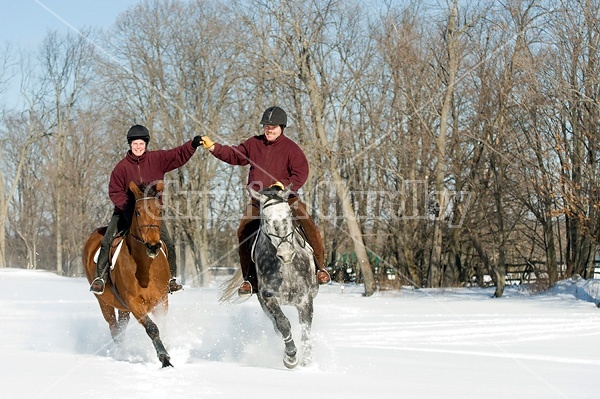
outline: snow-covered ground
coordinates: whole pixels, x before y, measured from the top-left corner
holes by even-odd
[[[594,303],[600,300],[600,281],[563,281],[550,293],[530,295],[522,288],[508,287],[503,298],[491,299],[493,289],[402,290],[362,297],[362,287],[331,284],[321,288],[315,304],[313,365],[289,370],[282,365],[283,344],[254,298],[239,305],[223,305],[218,302],[218,287],[204,288],[186,287],[185,291],[170,296],[170,313],[159,325],[174,367],[162,369],[149,339],[136,321],[131,321],[123,344],[118,347],[112,343],[107,325],[85,280],[61,277],[47,272],[0,268],[0,398],[145,398],[344,398],[600,398],[600,311]],[[295,326],[298,319],[291,308],[285,308]]]

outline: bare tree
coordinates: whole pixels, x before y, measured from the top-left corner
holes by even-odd
[[[65,265],[63,261],[64,249],[64,233],[69,223],[67,197],[64,196],[65,180],[67,176],[66,167],[69,163],[69,155],[68,146],[71,135],[75,133],[73,129],[73,121],[77,116],[77,102],[90,78],[93,55],[93,47],[89,41],[90,31],[83,31],[76,34],[68,33],[62,36],[55,32],[48,32],[40,49],[39,60],[44,80],[43,85],[47,89],[48,108],[52,110],[44,124],[53,137],[53,147],[52,158],[54,162],[54,175],[50,176],[52,183],[49,188],[53,194],[54,217],[55,221],[56,266],[58,274],[63,274]]]
[[[7,183],[4,178],[4,174],[0,175],[0,225],[3,229],[0,233],[0,268],[6,267],[6,228],[8,220],[8,214],[11,204],[19,187],[20,181],[29,159],[31,147],[46,135],[34,113],[21,119],[17,116],[9,117],[3,120],[2,133],[2,138],[0,142],[0,162],[4,164],[10,163],[2,169],[11,171],[11,180]],[[35,268],[35,258],[34,244],[30,245],[27,236],[23,235],[17,226],[16,230],[27,244],[28,267]],[[19,196],[27,195],[27,192],[20,191]],[[8,154],[8,157],[3,157],[2,154]],[[26,215],[36,215],[33,212]],[[26,214],[20,214],[21,218]]]
[[[252,2],[253,9],[248,12],[242,5],[238,7],[240,18],[256,38],[255,46],[251,50],[256,66],[270,73],[272,86],[271,95],[281,102],[286,100],[293,105],[304,136],[314,131],[312,142],[316,142],[321,149],[322,166],[330,177],[341,206],[348,234],[352,243],[364,281],[366,295],[373,294],[376,287],[364,242],[360,224],[352,203],[348,184],[339,171],[339,155],[336,151],[342,139],[343,130],[340,121],[360,85],[361,72],[368,67],[369,53],[363,53],[361,59],[356,52],[351,52],[351,42],[356,36],[358,9],[352,4],[343,6],[341,2],[333,0],[295,2],[283,0],[268,3]],[[263,20],[256,20],[254,10],[267,17]],[[335,35],[336,32],[346,31],[347,36]],[[330,32],[329,26],[335,27],[334,32]],[[332,67],[338,72],[333,74]],[[362,49],[369,51],[368,46]]]
[[[247,125],[248,118],[234,113],[239,99],[233,89],[239,82],[243,69],[237,62],[244,52],[238,51],[248,38],[234,26],[232,19],[216,2],[199,0],[194,2],[173,1],[139,4],[129,13],[123,14],[107,35],[107,55],[101,61],[108,102],[121,104],[116,119],[124,124],[118,130],[123,131],[132,123],[141,123],[148,126],[152,133],[151,146],[168,147],[179,145],[199,134],[227,141],[241,137],[240,126]],[[221,225],[231,218],[231,208],[240,209],[239,198],[218,198],[219,208],[212,202],[218,197],[241,187],[239,176],[223,169],[217,161],[200,147],[193,159],[184,167],[169,174],[169,226],[185,244],[180,255],[180,260],[187,254],[195,257],[182,263],[195,266],[197,284],[204,284],[210,266],[221,264],[224,255],[214,243],[224,241],[219,236]],[[231,249],[229,240],[222,244]]]
[[[427,110],[431,108],[430,84],[435,78],[429,61],[432,57],[429,37],[423,21],[423,10],[409,5],[402,9],[389,8],[380,23],[374,25],[379,57],[370,61],[375,62],[381,57],[379,68],[382,72],[363,102],[364,112],[369,118],[368,126],[374,131],[372,139],[378,144],[370,153],[377,166],[377,179],[382,183],[379,187],[389,194],[389,214],[386,229],[388,236],[385,247],[389,248],[390,261],[404,281],[417,287],[422,287],[427,278],[428,251],[427,238],[430,234],[426,216],[426,199],[428,192],[429,176],[432,176],[431,161],[434,156],[434,142],[431,133],[435,124],[435,115]]]
[[[0,267],[6,267],[6,230],[11,203],[14,199],[17,193],[21,196],[25,194],[18,191],[21,177],[28,163],[28,159],[31,155],[30,151],[33,145],[45,137],[47,133],[40,121],[43,117],[42,94],[39,87],[32,83],[32,77],[34,68],[30,54],[22,53],[18,64],[21,70],[20,90],[29,108],[20,113],[12,111],[2,119],[2,136],[0,148],[0,162],[4,164],[3,171],[11,171],[5,176],[10,176],[10,180],[6,182],[4,173],[0,175],[0,224],[2,228],[0,232]],[[35,261],[32,257],[34,253],[29,245],[29,253],[28,266],[35,267]]]
[[[599,128],[600,62],[598,48],[600,44],[599,6],[596,2],[583,0],[574,2],[558,1],[551,2],[557,11],[551,14],[548,24],[554,56],[544,71],[550,79],[546,94],[558,99],[553,105],[552,113],[546,113],[546,119],[552,132],[556,132],[556,147],[561,166],[558,172],[564,206],[559,210],[564,214],[566,225],[566,253],[567,275],[579,274],[586,278],[593,278],[593,263],[600,216],[598,212],[598,187],[599,181],[598,150]]]

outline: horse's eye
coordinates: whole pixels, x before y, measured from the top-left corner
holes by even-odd
[[[140,214],[139,210],[136,210],[135,213],[136,217],[139,217],[140,215]]]

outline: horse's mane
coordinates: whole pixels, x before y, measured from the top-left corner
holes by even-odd
[[[146,197],[156,197],[159,193],[157,189],[156,188],[156,184],[149,184],[143,183],[138,186],[139,188]]]
[[[264,195],[271,199],[282,201],[282,199],[279,195],[279,193],[283,191],[280,187],[276,186],[272,186],[264,189],[259,192],[259,193]]]

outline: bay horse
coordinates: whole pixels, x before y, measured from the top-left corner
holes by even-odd
[[[170,274],[167,258],[162,246],[160,235],[162,208],[160,197],[165,185],[161,180],[149,187],[137,186],[133,181],[129,183],[129,188],[135,197],[135,206],[128,232],[125,236],[119,253],[111,268],[106,282],[104,294],[96,295],[103,317],[107,321],[114,342],[118,344],[132,314],[143,327],[151,339],[162,367],[172,366],[169,355],[161,340],[158,327],[148,314],[166,315],[168,308],[168,285]],[[100,247],[105,228],[95,229],[86,242],[83,249],[83,262],[87,278],[90,284],[95,277],[96,265],[94,258]]]
[[[271,320],[275,328],[282,336],[284,345],[284,365],[290,369],[296,367],[298,363],[297,348],[293,339],[290,321],[281,309],[281,305],[292,305],[297,309],[301,333],[302,351],[302,365],[310,364],[312,351],[311,332],[313,313],[313,301],[318,292],[318,284],[316,280],[316,267],[312,248],[295,225],[293,215],[288,200],[292,187],[282,190],[271,188],[258,192],[250,188],[250,195],[260,203],[260,226],[252,252],[254,262],[256,266],[258,283],[257,298],[264,312]],[[241,271],[238,271],[226,286],[221,296],[222,301],[232,299],[242,279]]]

